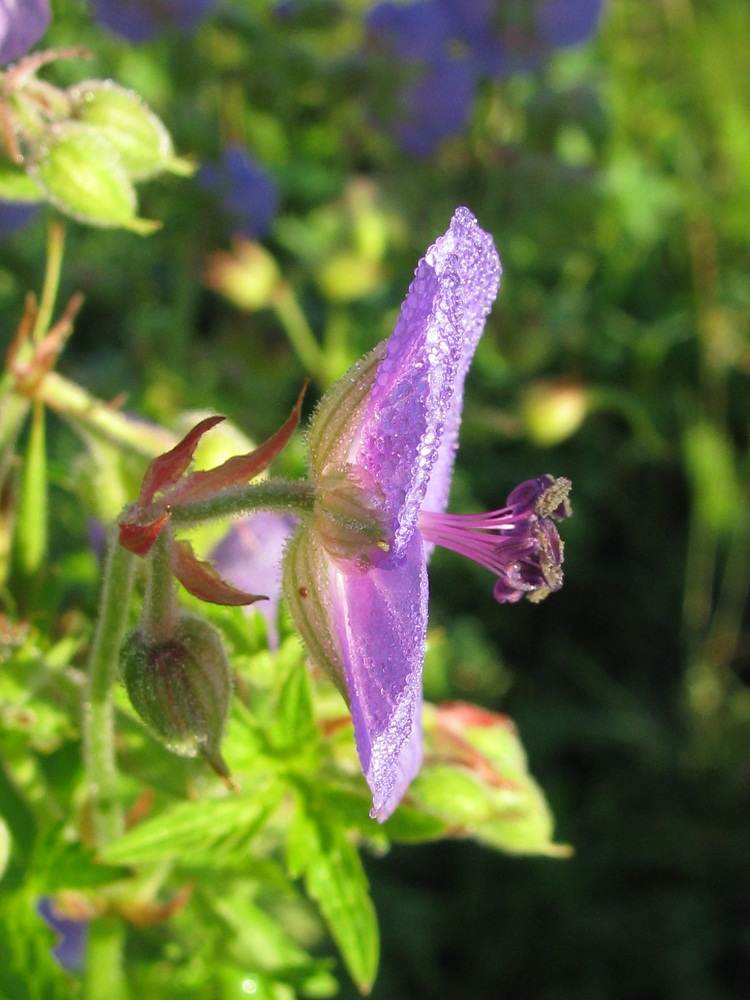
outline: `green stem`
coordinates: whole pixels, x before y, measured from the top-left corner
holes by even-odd
[[[64,243],[65,231],[63,223],[58,220],[54,220],[49,223],[47,243],[47,263],[42,294],[32,334],[32,343],[40,343],[50,327],[59,285],[64,251]]]
[[[93,809],[95,838],[98,845],[103,846],[121,835],[123,828],[123,816],[118,794],[115,756],[113,690],[118,673],[119,654],[128,617],[136,556],[121,547],[112,533],[104,575],[101,603],[89,660],[83,723],[86,775]]]
[[[297,514],[312,511],[315,499],[315,487],[307,480],[290,481],[273,479],[254,483],[199,500],[175,506],[171,511],[171,523],[176,526],[193,526],[205,521],[242,515],[259,510],[267,510],[290,514]]]
[[[75,427],[80,424],[89,431],[110,442],[142,456],[152,458],[172,448],[179,441],[177,436],[159,426],[136,420],[111,407],[79,386],[54,372],[49,372],[36,391],[36,396],[70,422]]]
[[[281,284],[274,296],[272,306],[285,331],[291,345],[303,367],[319,381],[325,377],[325,357],[292,290],[289,286]]]
[[[177,613],[176,589],[171,554],[171,546],[173,538],[171,527],[168,523],[157,538],[148,555],[148,573],[141,620],[144,632],[148,635],[150,641],[157,643],[169,638],[173,634]]]
[[[5,372],[0,380],[0,490],[7,477],[15,459],[15,448],[19,434],[30,409],[31,403],[29,399],[18,395],[14,390],[14,381],[10,372]]]
[[[86,962],[84,978],[84,1000],[124,1000],[128,996],[123,966],[123,959],[125,928],[123,921],[113,917],[104,917],[93,920],[89,925],[87,935]]]

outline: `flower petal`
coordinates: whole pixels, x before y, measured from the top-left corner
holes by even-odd
[[[461,420],[464,384],[467,372],[484,329],[486,319],[498,291],[502,269],[492,238],[479,227],[475,219],[468,210],[459,208],[456,212],[449,231],[425,257],[429,261],[434,251],[434,257],[455,255],[456,267],[463,296],[463,337],[460,360],[453,388],[453,394],[446,417],[437,458],[433,467],[423,504],[426,510],[440,513],[446,509]]]
[[[260,512],[236,521],[208,557],[221,577],[243,590],[254,589],[262,590],[269,599],[256,606],[266,620],[269,647],[273,650],[278,649],[279,642],[278,627],[278,606],[281,593],[281,569],[283,550],[296,525],[296,520],[292,516],[269,512]]]
[[[364,574],[346,573],[331,563],[328,568],[333,618],[343,660],[358,752],[365,776],[373,794],[371,816],[382,822],[390,816],[418,771],[422,761],[421,692],[427,619],[428,586],[421,537],[415,532],[398,564],[390,569],[375,568]]]
[[[0,4],[0,65],[4,65],[24,55],[39,39],[47,29],[50,19],[50,9],[48,0],[26,0],[22,3],[15,1]]]
[[[386,490],[386,506],[394,527],[393,557],[386,561],[390,565],[403,552],[412,534],[431,476],[437,463],[435,498],[446,503],[458,430],[465,375],[499,283],[500,265],[490,236],[483,232],[468,209],[458,208],[447,233],[433,245],[420,263],[378,370],[358,438],[354,440],[348,458],[353,464],[364,466]]]

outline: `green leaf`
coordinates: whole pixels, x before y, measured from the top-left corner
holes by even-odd
[[[56,828],[49,838],[40,841],[34,853],[33,864],[33,874],[34,884],[42,886],[42,894],[46,895],[62,889],[79,889],[94,888],[109,884],[125,876],[127,871],[118,867],[101,864],[94,858],[94,852],[76,843],[66,843],[63,832]]]
[[[307,996],[326,997],[334,995],[338,989],[338,984],[326,967],[326,963],[312,958],[295,940],[288,935],[279,922],[246,897],[245,888],[229,896],[223,895],[212,900],[213,909],[235,936],[231,949],[254,979],[257,972],[267,973],[277,979],[293,985]]]
[[[310,738],[314,731],[312,695],[312,686],[309,672],[300,657],[300,662],[291,670],[285,681],[281,690],[277,708],[269,730],[270,741],[277,747],[299,747]]]
[[[553,842],[553,817],[542,792],[529,772],[526,755],[515,726],[508,718],[468,705],[454,704],[439,706],[425,705],[425,764],[408,791],[407,800],[413,809],[443,823],[446,835],[471,838],[509,853],[565,857],[571,853],[570,847]],[[387,832],[396,838],[397,824],[392,835],[387,824]]]
[[[376,975],[379,961],[379,932],[375,910],[369,894],[369,884],[357,850],[348,838],[346,831],[328,818],[309,812],[300,799],[290,835],[289,852],[290,869],[296,874],[303,873],[307,893],[317,904],[352,978],[363,994],[369,993]]]
[[[729,533],[736,522],[745,500],[739,480],[736,461],[729,440],[718,428],[707,422],[701,422],[687,429],[684,436],[684,445],[687,470],[691,478],[699,516],[702,523],[717,533]]]
[[[223,798],[180,803],[129,831],[121,838],[100,852],[103,861],[118,864],[132,864],[178,858],[187,861],[194,861],[209,854],[226,853],[245,845],[257,832],[280,803],[284,790],[283,786],[274,781],[264,783],[239,795]]]

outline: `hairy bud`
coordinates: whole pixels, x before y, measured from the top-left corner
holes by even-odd
[[[219,633],[203,620],[191,615],[182,614],[170,638],[158,641],[150,640],[139,628],[128,635],[121,651],[121,661],[123,680],[133,707],[152,732],[171,750],[181,756],[194,757],[202,753],[220,774],[228,774],[220,755],[219,748],[230,705],[231,691],[231,672]]]
[[[177,172],[190,172],[190,167],[183,161],[175,160],[171,138],[163,123],[134,91],[122,87],[110,80],[89,80],[77,84],[68,90],[73,118],[95,128],[105,135],[118,154],[121,162],[131,180],[142,180],[153,176],[163,170],[177,169]]]
[[[136,197],[134,187],[117,151],[103,132],[95,127],[79,122],[68,121],[56,124],[47,131],[28,170],[41,188],[49,201],[61,211],[79,221],[103,227],[122,227],[145,235],[158,227],[157,223],[136,217]]]

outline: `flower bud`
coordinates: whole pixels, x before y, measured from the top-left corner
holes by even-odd
[[[134,187],[117,151],[104,132],[92,126],[78,122],[67,121],[55,124],[46,132],[29,169],[49,201],[64,213],[81,222],[103,227],[123,227],[145,235],[158,227],[158,223],[136,217],[136,197]]]
[[[155,735],[171,750],[180,756],[195,757],[201,752],[220,774],[228,774],[218,751],[230,705],[231,691],[231,671],[219,633],[205,621],[194,616],[182,614],[170,638],[154,642],[139,629],[132,631],[126,639],[121,652],[121,664],[124,683],[134,709]]]
[[[279,290],[281,274],[278,264],[271,254],[259,244],[239,237],[235,242],[231,252],[217,252],[209,256],[204,277],[206,285],[224,297],[236,307],[251,312],[271,306]]]
[[[582,385],[566,380],[543,379],[533,383],[526,391],[521,402],[521,415],[526,431],[534,443],[543,446],[553,446],[565,440],[578,430],[586,416],[589,404],[588,394]]]
[[[73,119],[96,128],[104,135],[116,151],[124,168],[131,180],[142,180],[169,169],[185,172],[182,162],[175,159],[170,135],[162,122],[136,93],[120,86],[109,80],[89,80],[77,84],[69,89]]]

